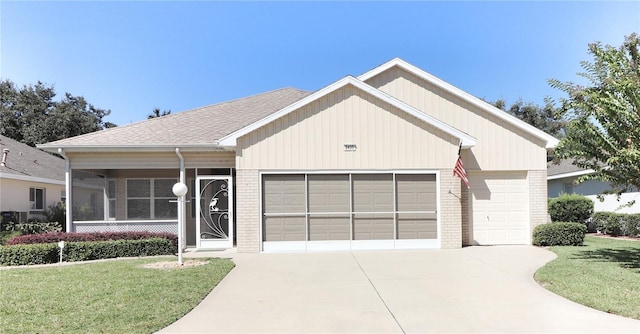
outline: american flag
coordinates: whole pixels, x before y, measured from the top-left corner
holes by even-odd
[[[468,189],[470,189],[470,186],[468,178],[460,154],[462,144],[461,142],[459,146],[458,157],[453,171],[453,175],[458,177],[464,182]]]

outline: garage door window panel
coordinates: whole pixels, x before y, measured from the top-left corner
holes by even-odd
[[[263,196],[264,200],[263,208],[264,212],[263,225],[263,241],[302,241],[306,240],[306,224],[305,175],[263,175]]]
[[[394,226],[393,215],[394,209],[393,178],[393,174],[356,174],[352,176],[353,192],[353,228],[354,240],[387,240],[394,239]]]
[[[309,241],[334,240],[351,240],[349,213],[350,209],[349,188],[349,174],[309,174],[307,177],[308,182],[309,220]]]
[[[432,174],[397,174],[396,179],[397,222],[397,239],[437,239],[437,196],[436,177]]]

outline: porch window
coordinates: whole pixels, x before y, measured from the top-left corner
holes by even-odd
[[[127,219],[177,219],[177,204],[169,201],[176,199],[172,192],[172,187],[177,181],[177,179],[153,178],[147,178],[143,179],[127,179],[126,183],[127,205]]]
[[[42,211],[45,209],[45,189],[41,188],[30,188],[29,191],[30,208],[31,210]]]

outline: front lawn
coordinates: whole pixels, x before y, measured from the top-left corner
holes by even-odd
[[[0,271],[0,333],[152,333],[174,322],[196,306],[226,275],[235,266],[229,259],[208,259],[208,264],[185,268],[163,269],[147,269],[142,266],[156,262],[175,261],[175,257],[120,260],[64,266],[51,266],[40,268],[19,268]]]
[[[559,257],[538,270],[535,275],[535,279],[544,287],[557,294],[576,302],[602,311],[640,320],[640,241],[633,241],[586,236],[584,246],[557,246],[549,248]]]

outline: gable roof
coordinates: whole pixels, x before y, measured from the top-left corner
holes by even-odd
[[[304,106],[309,104],[335,91],[348,85],[353,86],[419,119],[432,126],[461,140],[463,148],[469,148],[476,145],[476,139],[469,135],[445,123],[422,112],[395,98],[351,76],[339,80],[292,104],[251,124],[232,133],[220,139],[218,145],[226,147],[233,147],[237,145],[237,139]]]
[[[60,184],[64,185],[65,175],[65,161],[62,159],[17,141],[5,136],[0,135],[0,155],[5,148],[9,150],[6,160],[6,166],[0,166],[0,178],[13,179],[38,182]]]
[[[365,81],[394,67],[399,67],[417,76],[443,90],[456,96],[490,114],[512,125],[521,130],[545,141],[546,143],[546,148],[555,148],[560,140],[513,116],[470,94],[434,76],[415,66],[410,64],[399,58],[395,58],[359,76],[358,80]]]
[[[107,129],[44,144],[37,146],[43,149],[56,152],[59,147],[67,151],[98,150],[172,150],[176,147],[196,147],[200,149],[216,149],[215,144],[218,139],[284,107],[312,93],[292,88],[284,88],[252,96],[211,105],[147,120],[127,125]]]

